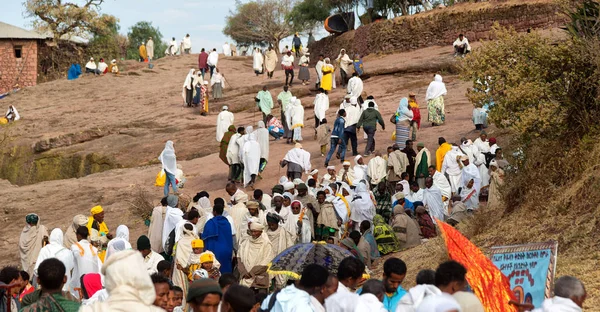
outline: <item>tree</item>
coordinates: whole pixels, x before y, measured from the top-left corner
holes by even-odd
[[[154,44],[154,59],[164,56],[164,52],[167,48],[167,44],[163,41],[163,37],[161,33],[158,28],[153,27],[151,22],[144,21],[140,21],[131,27],[127,35],[128,41],[129,43],[127,49],[127,59],[139,59],[139,47],[141,43],[146,43],[149,37],[152,37]]]
[[[64,2],[61,0],[26,0],[24,3],[26,16],[34,18],[33,26],[37,30],[44,33],[51,32],[55,40],[71,36],[77,36],[87,38],[90,33],[102,33],[110,31],[110,26],[117,23],[118,19],[112,15],[102,14],[100,11],[100,6],[105,0],[85,0],[82,5],[70,2]]]
[[[279,42],[283,39],[293,34],[296,30],[293,24],[288,18],[292,10],[294,2],[293,0],[260,0],[244,3],[242,3],[238,0],[236,3],[236,11],[230,12],[226,19],[226,25],[222,32],[241,45],[257,45],[262,46],[271,45],[278,51]]]
[[[109,26],[109,31],[100,33],[93,33],[93,36],[88,43],[87,50],[87,54],[97,59],[102,57],[108,62],[112,59],[118,59],[123,58],[126,56],[128,44],[128,40],[126,36],[119,34],[120,26],[116,24]]]
[[[321,0],[304,0],[304,1],[297,3],[293,8],[287,18],[293,25],[294,29],[298,31],[310,31],[323,23],[330,13],[330,8],[327,3]]]

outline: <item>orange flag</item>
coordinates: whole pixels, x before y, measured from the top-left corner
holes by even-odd
[[[509,305],[509,300],[517,300],[511,290],[509,281],[495,265],[471,242],[453,227],[446,223],[436,219],[437,224],[445,241],[450,259],[458,262],[464,266],[467,270],[466,279],[476,295],[482,303],[486,312],[515,312],[518,310],[513,306]]]

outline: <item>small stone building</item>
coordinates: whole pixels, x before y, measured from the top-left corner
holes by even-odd
[[[35,86],[37,81],[38,59],[38,49],[40,44],[42,44],[48,37],[32,31],[29,31],[15,26],[0,22],[0,95],[19,87]]]

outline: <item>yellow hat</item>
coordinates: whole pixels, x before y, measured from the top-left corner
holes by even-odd
[[[104,211],[102,207],[99,205],[94,207],[91,210],[91,214],[94,215],[101,213]]]
[[[199,239],[194,239],[191,244],[192,246],[192,248],[204,248],[204,245],[203,240]]]
[[[210,253],[205,252],[200,255],[200,261],[201,265],[203,263],[210,262],[214,262],[214,255]]]

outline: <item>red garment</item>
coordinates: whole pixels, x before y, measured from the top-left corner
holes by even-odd
[[[413,113],[413,117],[412,121],[416,121],[418,129],[420,129],[421,116],[419,107],[415,100],[411,100],[409,98],[409,106],[411,110]]]
[[[102,283],[101,282],[101,278],[100,274],[96,273],[90,273],[82,276],[82,288],[83,292],[87,295],[87,299],[91,298],[96,292],[103,289]]]
[[[425,214],[418,215],[417,219],[421,230],[421,232],[424,238],[432,238],[437,236],[437,234],[435,226],[430,216],[429,215],[425,213]]]
[[[199,65],[199,69],[208,69],[207,58],[208,60],[208,55],[206,52],[202,52],[199,54],[198,61]]]
[[[28,294],[33,293],[35,290],[35,288],[29,284],[28,284],[24,290],[23,290],[19,296],[19,301],[22,302],[24,296]]]

